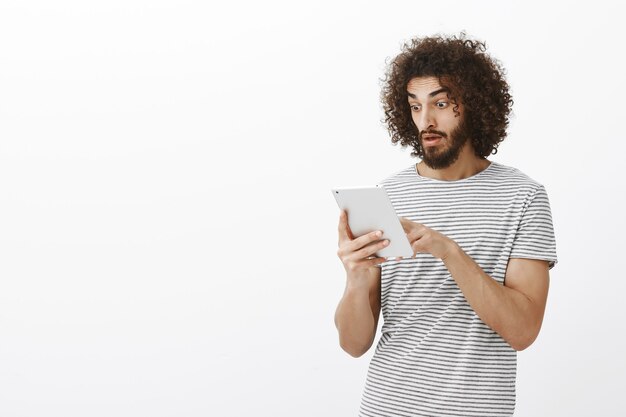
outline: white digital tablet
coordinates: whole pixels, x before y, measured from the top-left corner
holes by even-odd
[[[376,252],[376,256],[388,258],[402,257],[411,258],[414,253],[398,217],[384,188],[378,186],[331,188],[340,209],[346,210],[348,217],[348,224],[355,238],[377,230],[383,230],[382,240],[387,238],[390,242],[388,246]]]

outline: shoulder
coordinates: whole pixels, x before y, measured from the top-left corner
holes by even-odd
[[[545,189],[542,183],[531,177],[517,168],[500,163],[492,161],[490,167],[491,177],[497,179],[500,184],[504,186],[511,186],[516,188],[519,190],[524,190],[528,192],[528,194],[532,195],[538,192],[545,192]]]
[[[416,178],[415,171],[415,166],[414,164],[410,166],[402,169],[398,171],[394,172],[378,182],[378,185],[384,187],[392,187],[411,182],[415,182]]]

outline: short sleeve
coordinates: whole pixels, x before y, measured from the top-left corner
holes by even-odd
[[[511,253],[509,258],[523,258],[544,260],[549,261],[549,269],[551,269],[557,264],[556,243],[550,206],[548,196],[544,186],[540,185],[535,192],[530,198],[522,215],[514,240]]]

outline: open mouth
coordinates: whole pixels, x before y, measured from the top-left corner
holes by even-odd
[[[439,144],[441,142],[442,138],[441,136],[427,136],[429,137],[424,137],[422,140],[424,146],[430,146]]]

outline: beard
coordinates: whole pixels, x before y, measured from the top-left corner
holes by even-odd
[[[421,154],[422,160],[426,165],[432,169],[441,169],[446,168],[453,164],[458,158],[463,147],[467,141],[469,136],[468,128],[465,122],[465,117],[460,124],[451,132],[449,136],[445,133],[441,131],[432,130],[419,132],[419,142],[421,146]],[[446,144],[442,144],[435,146],[424,147],[422,139],[422,135],[427,133],[439,135],[446,139]]]

